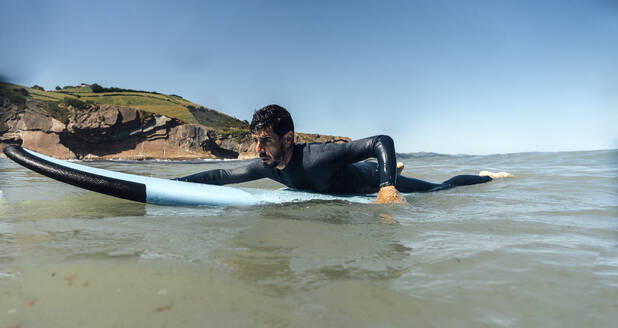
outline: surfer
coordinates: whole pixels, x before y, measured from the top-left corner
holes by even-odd
[[[256,151],[260,157],[239,168],[210,170],[175,179],[183,181],[219,185],[242,182],[264,178],[270,178],[292,188],[330,194],[364,194],[378,192],[376,203],[404,203],[405,201],[400,192],[425,192],[441,190],[459,186],[488,182],[504,173],[496,174],[484,171],[479,175],[458,175],[442,183],[437,184],[399,175],[395,155],[394,142],[389,136],[380,135],[357,140],[347,143],[311,143],[295,144],[294,139],[294,125],[291,116],[287,110],[275,104],[263,107],[254,113],[250,127],[253,139],[256,144]],[[377,162],[363,161],[370,158],[376,158]]]

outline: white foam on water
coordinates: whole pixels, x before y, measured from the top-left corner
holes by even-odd
[[[150,250],[149,250],[144,251],[140,256],[140,258],[145,259],[157,259],[163,258],[167,257],[163,254],[158,253]]]
[[[273,191],[267,191],[259,189],[254,189],[246,188],[244,190],[252,194],[260,203],[282,203],[301,202],[313,200],[342,200],[357,203],[370,203],[375,200],[375,197],[368,195],[335,195],[323,194],[286,188]]]
[[[19,274],[18,273],[10,272],[0,272],[0,279],[13,279],[19,276]]]

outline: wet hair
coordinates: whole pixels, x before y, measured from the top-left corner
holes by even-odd
[[[289,131],[294,131],[294,125],[290,113],[284,108],[275,104],[270,104],[258,110],[254,113],[250,127],[251,132],[255,133],[260,130],[265,130],[270,128],[280,137]]]

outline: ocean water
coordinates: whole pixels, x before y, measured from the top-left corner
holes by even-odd
[[[400,155],[406,166],[404,175],[437,182],[458,174],[474,174],[481,170],[509,171],[518,177],[438,192],[407,194],[408,205],[355,204],[342,201],[319,201],[247,207],[165,207],[136,203],[90,192],[51,180],[21,167],[7,159],[0,159],[0,327],[485,327],[615,327],[618,317],[618,150],[506,154],[482,156]],[[172,178],[208,169],[244,165],[241,161],[149,162],[104,161],[84,164],[135,174]],[[276,190],[282,185],[262,179],[242,185]]]

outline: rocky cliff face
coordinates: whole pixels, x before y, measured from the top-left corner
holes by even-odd
[[[150,159],[150,158],[175,160],[205,158],[233,158],[246,159],[258,157],[254,152],[255,146],[250,140],[239,140],[232,137],[219,135],[216,130],[201,125],[185,124],[178,120],[159,115],[154,115],[129,108],[109,105],[91,105],[87,108],[77,109],[70,106],[64,107],[69,110],[68,122],[60,122],[49,115],[44,104],[35,100],[27,99],[25,106],[19,106],[4,98],[0,98],[0,149],[9,144],[16,144],[44,154],[63,159],[117,159]],[[297,134],[297,142],[312,141],[349,141],[349,138],[301,134]]]

